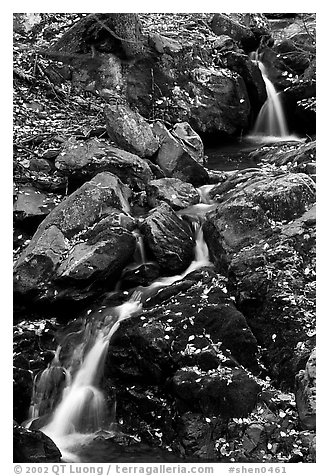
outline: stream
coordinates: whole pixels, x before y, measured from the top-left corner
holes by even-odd
[[[110,412],[100,384],[107,352],[114,334],[118,329],[121,322],[142,312],[144,302],[163,288],[182,280],[190,273],[203,267],[211,266],[207,245],[203,239],[202,222],[204,215],[214,207],[208,196],[211,185],[199,189],[200,203],[178,213],[184,220],[184,215],[189,217],[194,234],[195,242],[194,258],[184,272],[177,275],[158,278],[151,285],[130,290],[128,300],[119,306],[108,308],[99,315],[93,314],[83,319],[81,328],[73,337],[75,344],[70,355],[62,359],[61,350],[64,342],[60,342],[53,360],[43,372],[35,378],[30,417],[27,427],[34,421],[42,417],[47,419],[40,429],[54,441],[61,451],[63,461],[82,462],[165,462],[182,461],[169,451],[154,449],[141,445],[137,449],[132,445],[127,445],[125,450],[114,442],[121,437],[116,426],[115,401]],[[266,75],[266,71],[259,58],[255,57],[265,80],[268,98],[260,112],[254,128],[250,135],[234,143],[224,144],[220,147],[206,149],[209,170],[230,171],[259,166],[248,155],[265,143],[300,139],[289,134],[280,103],[280,98]],[[147,263],[142,237],[136,233],[139,261],[136,265]]]

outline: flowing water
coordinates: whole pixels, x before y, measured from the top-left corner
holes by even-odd
[[[202,225],[202,218],[207,211],[211,210],[215,206],[211,202],[208,195],[211,185],[199,190],[200,197],[205,203],[201,203],[180,212],[181,216],[189,216],[195,235],[195,246],[194,259],[182,274],[160,278],[146,287],[139,287],[133,292],[128,300],[119,306],[108,308],[100,314],[95,313],[82,321],[82,326],[80,330],[67,336],[61,345],[65,345],[69,341],[73,342],[73,350],[61,362],[62,346],[58,347],[53,360],[48,366],[35,380],[32,403],[30,411],[30,420],[27,426],[36,418],[51,416],[41,430],[53,440],[61,450],[64,461],[79,461],[78,453],[81,445],[90,443],[94,440],[97,430],[111,431],[115,426],[115,411],[110,414],[100,384],[108,348],[111,343],[111,339],[122,321],[141,312],[143,303],[160,289],[183,279],[186,275],[199,268],[212,265],[209,259],[208,248],[203,238]],[[137,254],[135,258],[138,262],[145,263],[145,254],[142,236],[136,232]]]
[[[287,125],[284,111],[281,100],[280,95],[276,90],[273,84],[270,80],[265,65],[260,60],[257,52],[251,53],[251,58],[258,66],[261,72],[266,88],[267,98],[260,111],[256,120],[252,133],[246,137],[250,140],[265,142],[294,141],[301,140],[294,135],[290,135]]]

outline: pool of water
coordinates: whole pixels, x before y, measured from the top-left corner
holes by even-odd
[[[241,139],[234,142],[225,144],[218,146],[205,149],[205,154],[208,158],[207,167],[212,170],[228,171],[245,169],[251,167],[256,167],[259,165],[248,155],[253,151],[260,147],[262,145],[245,139]]]
[[[205,148],[205,154],[208,158],[207,163],[207,167],[212,170],[225,171],[240,170],[252,167],[260,167],[260,165],[250,154],[254,151],[264,146],[277,146],[280,144],[302,142],[306,140],[293,135],[283,137],[263,136],[254,136],[250,135],[230,143],[227,143],[213,147]]]

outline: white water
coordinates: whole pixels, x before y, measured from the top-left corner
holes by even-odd
[[[130,299],[121,305],[111,309],[106,316],[99,321],[86,323],[81,343],[75,347],[71,357],[71,361],[65,370],[67,375],[66,384],[60,401],[53,413],[51,420],[41,430],[55,442],[62,452],[65,461],[79,461],[74,453],[76,448],[92,439],[96,431],[102,428],[110,429],[110,423],[106,408],[106,402],[99,385],[103,372],[106,356],[111,339],[119,327],[121,322],[142,310],[142,302],[162,288],[181,280],[190,273],[202,267],[212,265],[209,259],[208,248],[203,237],[202,226],[198,220],[193,222],[195,233],[195,242],[194,259],[182,274],[159,279],[146,287],[142,287],[132,293]],[[39,399],[34,406],[33,413],[34,418],[40,416],[40,403],[42,399],[42,391],[46,393],[50,390],[47,387],[47,377],[51,374],[52,368],[59,366],[60,346],[52,363],[39,381],[42,382],[42,388],[38,387]],[[186,213],[193,217],[199,217],[200,211],[197,205]],[[198,204],[205,207],[207,211],[214,207],[207,198],[208,204]],[[209,191],[209,187],[200,193],[205,201]],[[183,216],[187,210],[180,212]],[[143,260],[143,252],[140,256]]]
[[[258,66],[262,74],[263,79],[265,83],[267,95],[267,99],[263,105],[259,113],[252,132],[248,137],[248,139],[261,142],[297,141],[301,140],[293,135],[289,135],[289,131],[287,125],[286,120],[279,93],[278,94],[273,84],[268,77],[265,66],[259,59],[257,53],[254,53],[251,57]]]

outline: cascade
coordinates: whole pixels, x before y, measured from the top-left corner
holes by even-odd
[[[69,334],[64,341],[73,340],[75,345],[65,365],[61,363],[61,345],[57,349],[54,359],[35,381],[34,396],[30,411],[30,416],[32,420],[52,412],[51,419],[40,430],[53,439],[62,452],[65,459],[73,461],[78,460],[71,451],[75,446],[87,441],[94,436],[96,431],[102,429],[111,430],[115,417],[111,419],[108,414],[105,398],[99,386],[109,345],[113,336],[122,321],[142,311],[142,303],[160,289],[182,279],[188,274],[199,268],[212,265],[209,259],[208,247],[203,238],[202,223],[202,218],[204,214],[215,206],[208,198],[209,188],[198,192],[205,202],[181,211],[180,215],[190,217],[195,235],[195,243],[194,258],[188,267],[182,274],[158,279],[146,287],[139,287],[131,294],[130,299],[118,306],[106,309],[99,315],[91,315],[83,320],[82,328],[73,335]],[[50,395],[52,396],[50,404],[45,406],[42,402]],[[56,372],[61,375],[59,386],[57,377],[54,389],[54,376]],[[140,247],[140,260],[145,259]],[[31,420],[26,425],[31,425]]]
[[[266,87],[267,98],[260,111],[256,120],[252,133],[247,137],[250,139],[262,139],[265,141],[277,141],[298,140],[298,138],[289,134],[285,116],[280,97],[280,95],[276,90],[273,84],[268,77],[265,65],[260,60],[257,52],[253,52],[251,55],[251,59],[256,63],[260,70]]]

